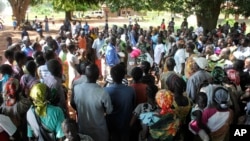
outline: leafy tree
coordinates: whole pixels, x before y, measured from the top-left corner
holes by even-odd
[[[32,0],[8,0],[8,1],[11,6],[13,14],[14,17],[15,15],[18,25],[23,21],[25,20],[25,18],[26,12],[31,1]]]

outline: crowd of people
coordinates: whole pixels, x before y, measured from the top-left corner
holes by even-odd
[[[121,27],[114,25],[109,29],[107,22],[103,30],[91,26],[86,22],[65,20],[60,27],[58,34],[54,37],[50,35],[48,27],[37,29],[37,37],[32,40],[29,36],[28,31],[24,28],[21,33],[21,42],[13,43],[11,37],[6,38],[6,50],[3,55],[7,60],[0,65],[0,72],[2,76],[0,82],[1,102],[0,115],[0,141],[14,140],[21,141],[65,140],[70,141],[177,141],[193,140],[214,141],[229,140],[229,127],[233,124],[241,124],[250,125],[250,103],[250,72],[250,34],[246,34],[246,25],[237,22],[231,27],[228,22],[211,31],[206,32],[200,23],[196,28],[189,26],[185,17],[179,29],[175,29],[174,17],[167,26],[164,18],[159,26],[151,26],[147,29],[143,29],[137,21]],[[69,107],[73,108],[76,112],[75,118],[70,117]],[[47,31],[47,35],[43,35],[43,31]]]

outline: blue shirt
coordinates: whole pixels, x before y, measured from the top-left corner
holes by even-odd
[[[104,88],[106,92],[108,92],[110,96],[113,107],[113,110],[111,114],[107,115],[108,124],[111,130],[121,132],[127,132],[129,128],[129,123],[132,116],[133,111],[135,107],[135,90],[130,86],[126,86],[123,84],[113,84],[109,86]]]
[[[110,44],[107,46],[106,53],[105,52],[106,56],[106,61],[107,65],[112,67],[113,66],[114,66],[119,63],[120,59],[119,61],[118,55],[116,51],[115,46],[114,46]]]

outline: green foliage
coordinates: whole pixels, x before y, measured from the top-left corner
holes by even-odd
[[[49,3],[46,3],[42,4],[36,5],[32,7],[31,6],[31,11],[40,15],[50,15],[53,11],[53,6]]]
[[[231,0],[232,2],[232,7],[229,9],[231,9],[231,13],[234,13],[241,14],[248,17],[249,15],[250,17],[250,8],[249,3],[250,5],[250,0]]]
[[[226,19],[222,22],[225,23],[228,21],[229,25],[232,27],[234,25],[235,21],[234,19]]]

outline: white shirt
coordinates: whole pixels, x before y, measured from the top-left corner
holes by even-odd
[[[159,65],[161,59],[161,55],[164,51],[164,46],[161,42],[161,44],[157,44],[155,47],[154,52],[154,62]]]
[[[101,56],[99,52],[102,47],[103,46],[105,42],[104,43],[104,39],[100,40],[102,39],[96,38],[98,39],[95,39],[93,43],[92,48],[96,50],[96,55],[98,59],[101,59]]]
[[[174,58],[176,65],[174,69],[175,72],[179,74],[181,74],[182,68],[182,64],[185,63],[186,56],[186,52],[184,48],[180,48],[182,49],[178,49],[175,54],[174,57]]]

